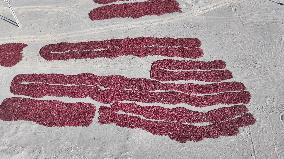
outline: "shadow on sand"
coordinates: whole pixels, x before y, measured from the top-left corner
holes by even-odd
[[[19,27],[19,25],[14,21],[8,18],[1,15],[0,14],[0,19],[5,21],[15,26]]]

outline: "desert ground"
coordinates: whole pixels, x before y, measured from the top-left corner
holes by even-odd
[[[17,74],[46,73],[60,73],[68,74],[91,73],[103,76],[112,75],[121,75],[132,78],[149,78],[149,72],[152,62],[165,58],[158,56],[148,56],[143,58],[132,56],[122,56],[114,59],[102,58],[79,60],[57,61],[47,61],[39,56],[39,49],[45,45],[61,42],[73,42],[102,40],[119,38],[149,36],[154,37],[191,37],[200,39],[204,55],[201,60],[212,60],[219,59],[225,61],[228,69],[233,72],[234,80],[242,82],[251,94],[251,100],[247,107],[256,119],[255,124],[241,128],[239,133],[234,136],[225,136],[214,139],[204,139],[198,142],[189,141],[185,143],[179,143],[165,136],[159,136],[140,129],[130,129],[116,126],[112,124],[102,125],[97,122],[98,112],[89,127],[48,127],[29,121],[0,121],[0,159],[7,159],[137,159],[190,159],[284,159],[284,9],[283,0],[210,0],[177,0],[181,8],[182,13],[173,13],[156,16],[146,16],[134,19],[130,18],[115,18],[104,20],[93,21],[89,19],[88,14],[92,9],[101,6],[91,0],[46,0],[42,1],[30,0],[10,0],[12,5],[21,24],[21,28],[0,19],[0,44],[11,43],[25,43],[29,46],[23,50],[23,59],[16,65],[12,67],[0,67],[0,102],[6,98],[15,96],[10,91],[10,83]],[[61,101],[72,102],[83,102],[92,103],[98,107],[103,104],[95,101],[90,98],[78,99],[63,97],[56,99]],[[4,2],[0,3],[0,15],[13,20],[11,12]],[[205,112],[205,108],[196,108],[183,104],[179,104],[174,107],[182,107]],[[163,107],[170,108],[174,106],[160,103]],[[54,97],[44,97],[43,99],[55,99]]]

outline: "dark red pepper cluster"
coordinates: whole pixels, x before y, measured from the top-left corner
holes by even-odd
[[[175,0],[147,0],[149,1],[141,2],[137,2],[118,4],[114,4],[106,5],[93,9],[89,14],[90,19],[93,20],[99,20],[115,18],[138,18],[149,15],[161,15],[169,13],[180,12],[181,12],[181,8],[179,6],[178,2]],[[96,2],[102,4],[106,4],[118,1],[125,1],[123,0],[98,0],[94,2]]]
[[[23,49],[28,45],[21,43],[8,43],[6,44],[0,44],[0,65],[6,67],[10,67],[14,66],[22,60],[22,53]]]
[[[33,121],[39,124],[50,127],[55,126],[59,127],[66,126],[88,126],[91,124],[96,112],[96,108],[94,105],[87,103],[66,103],[58,101],[52,100],[38,100],[16,97],[8,98],[3,101],[0,108],[0,119],[6,121],[13,121],[20,120]]]
[[[118,126],[130,128],[139,128],[149,132],[155,135],[167,136],[172,139],[182,143],[189,141],[200,141],[205,138],[217,138],[221,136],[232,136],[238,134],[240,127],[248,126],[254,124],[255,120],[251,113],[245,113],[237,117],[233,118],[233,117],[223,121],[218,122],[214,122],[208,125],[204,126],[197,126],[183,122],[178,121],[180,122],[161,120],[151,120],[147,118],[142,118],[138,116],[118,113],[117,113],[115,108],[102,106],[99,110],[100,114],[99,118],[99,122],[103,124],[111,124],[113,123]],[[147,116],[146,112],[142,116]]]
[[[188,92],[174,91],[180,89],[182,84],[164,84],[160,82],[148,79],[128,79],[122,76],[102,77],[91,74],[72,75],[68,76],[57,74],[33,74],[27,75],[25,74],[16,76],[12,82],[11,92],[17,95],[24,95],[38,98],[46,96],[81,98],[89,97],[99,102],[106,103],[112,103],[116,101],[133,101],[147,103],[153,103],[176,104],[185,103],[193,106],[200,107],[210,106],[218,104],[247,104],[250,99],[250,94],[242,88],[239,90],[232,85],[241,85],[237,83],[219,83],[204,85],[193,84]],[[195,94],[191,91],[200,92],[200,91],[209,92],[211,91],[215,84],[218,87],[229,86],[222,91],[214,90],[214,91],[219,93],[206,94],[206,95],[199,93]],[[167,89],[161,89],[152,87],[152,90],[147,90],[146,86],[155,83],[159,86]],[[132,81],[140,81],[140,83],[136,83]],[[166,88],[171,86],[175,89],[168,88]],[[89,82],[86,84],[85,79]],[[104,79],[111,79],[109,81]],[[133,84],[134,89],[131,88]],[[79,81],[85,81],[82,83]]]
[[[106,4],[115,2],[126,1],[130,1],[128,0],[94,0],[95,3],[102,4]]]
[[[99,123],[104,124],[114,124],[122,127],[142,129],[156,135],[166,136],[181,143],[188,141],[199,141],[205,138],[216,138],[220,136],[230,136],[235,135],[239,132],[239,128],[254,124],[255,120],[244,104],[248,104],[251,97],[245,86],[241,82],[225,81],[233,78],[232,73],[226,69],[226,64],[223,60],[203,61],[165,59],[153,62],[150,72],[150,79],[142,78],[130,78],[119,75],[101,76],[89,73],[73,75],[57,74],[18,74],[11,83],[11,92],[16,95],[22,95],[35,98],[41,98],[47,96],[57,97],[84,98],[89,97],[98,102],[107,104],[111,106],[100,106],[99,111]],[[164,38],[140,37],[138,38],[115,39],[109,40],[74,43],[67,43],[51,44],[43,47],[40,51],[41,56],[48,60],[60,60],[103,57],[110,58],[126,55],[133,55],[141,57],[156,55],[171,57],[197,58],[202,56],[201,43],[197,38]],[[57,101],[31,99],[14,97],[4,100],[0,108],[0,119],[8,121],[17,120],[28,120],[47,126],[89,126],[95,114],[96,106],[86,103],[65,103]],[[184,107],[166,108],[159,106],[141,106],[135,102],[146,103],[159,103],[175,105],[184,103],[196,107],[212,107],[218,104],[223,104],[228,106],[205,112],[193,111]],[[191,83],[177,84],[177,80],[184,80]],[[193,83],[201,80],[203,84]],[[204,124],[199,127],[195,124]]]
[[[189,61],[169,60],[160,60],[158,61],[153,63],[151,69],[151,78],[156,79],[162,81],[166,81],[187,80],[192,80],[210,82],[218,82],[229,79],[233,78],[233,77],[232,73],[228,70],[224,69],[226,66],[224,61],[218,60],[209,62],[199,61]]]
[[[111,105],[111,107],[112,111],[118,113],[118,112],[122,112],[126,114],[135,114],[136,116],[140,116],[148,119],[164,121],[170,122],[193,123],[198,123],[207,122],[214,123],[223,121],[234,118],[240,115],[247,114],[248,110],[245,105],[236,105],[229,107],[224,107],[206,112],[193,111],[183,107],[167,108],[166,108],[159,106],[142,106],[135,103],[126,103],[116,102]]]
[[[201,44],[200,40],[193,38],[166,38],[144,37],[139,37],[135,38],[115,39],[110,40],[98,41],[81,42],[75,43],[66,43],[66,42],[55,44],[50,44],[45,46],[40,49],[40,55],[45,59],[50,61],[55,60],[80,59],[84,59],[103,58],[112,58],[129,55],[141,57],[157,55],[162,56],[170,57],[197,58],[203,56],[202,49],[199,48]]]

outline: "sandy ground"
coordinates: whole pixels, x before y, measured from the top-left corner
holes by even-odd
[[[46,62],[38,54],[39,49],[46,44],[64,41],[81,41],[143,36],[170,37],[196,37],[201,40],[205,55],[201,60],[208,60],[221,59],[226,61],[228,69],[232,71],[235,80],[244,83],[252,95],[252,99],[248,107],[255,117],[257,121],[253,126],[242,128],[238,136],[228,137],[221,137],[217,139],[206,139],[200,142],[189,142],[182,144],[165,137],[155,136],[142,130],[122,128],[111,125],[99,125],[96,118],[91,126],[84,128],[49,128],[25,121],[7,122],[0,121],[0,159],[84,159],[107,158],[111,159],[120,158],[160,158],[177,159],[200,158],[271,159],[284,158],[284,37],[284,6],[267,0],[212,1],[206,0],[177,0],[181,5],[183,12],[159,16],[149,16],[137,19],[114,19],[94,22],[88,19],[88,12],[99,5],[94,3],[90,0],[47,0],[43,1],[29,0],[14,0],[12,3],[21,22],[24,27],[20,29],[0,19],[0,43],[15,42],[23,42],[29,45],[24,51],[24,58],[19,64],[11,68],[0,67],[0,101],[12,95],[9,90],[10,82],[15,75],[21,73],[67,73],[72,74],[88,72],[100,75],[106,75],[117,74],[129,77],[142,77],[149,78],[150,65],[154,61],[162,58],[157,56],[142,58],[130,56],[111,59],[78,60]],[[0,15],[12,17],[5,5],[0,3]],[[89,99],[76,99],[76,101],[84,101],[98,105],[102,105]],[[75,99],[59,98],[65,101],[72,101]],[[275,0],[275,2],[283,2],[283,0]],[[185,105],[180,106],[189,107]]]

